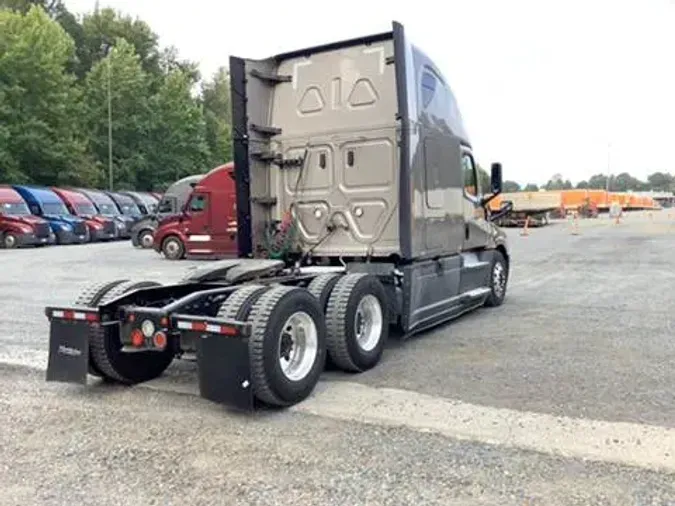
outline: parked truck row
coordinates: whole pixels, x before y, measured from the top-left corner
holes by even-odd
[[[77,188],[44,187],[29,185],[0,185],[0,247],[10,249],[28,246],[41,246],[55,244],[77,244],[130,238],[132,226],[144,216],[155,213],[161,196],[145,192],[114,192]]]
[[[310,396],[328,360],[345,372],[358,373],[378,366],[392,327],[405,337],[448,321],[476,308],[500,306],[505,299],[512,260],[504,233],[494,223],[509,205],[492,214],[489,204],[502,190],[502,165],[493,163],[489,193],[474,190],[479,180],[471,143],[447,80],[432,60],[409,40],[400,24],[394,23],[390,31],[255,60],[235,57],[230,58],[234,158],[229,179],[221,175],[218,184],[207,185],[209,174],[196,183],[183,211],[159,223],[152,242],[177,257],[182,251],[210,255],[236,229],[237,258],[208,262],[175,284],[136,279],[94,280],[71,305],[45,307],[50,326],[47,380],[85,384],[90,375],[129,386],[159,377],[175,359],[189,358],[196,361],[202,397],[248,410],[259,404],[288,407]],[[231,206],[219,192],[231,179],[235,197]],[[226,215],[234,210],[237,222],[230,224]],[[173,231],[160,239],[163,225]]]

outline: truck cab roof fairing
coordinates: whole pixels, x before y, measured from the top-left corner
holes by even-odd
[[[459,138],[462,144],[470,148],[471,144],[456,98],[446,78],[433,60],[418,47],[411,43],[410,48],[412,59],[411,71],[414,73],[416,85],[411,95],[417,98],[416,102],[417,108],[417,118],[412,117],[412,121],[427,121]]]

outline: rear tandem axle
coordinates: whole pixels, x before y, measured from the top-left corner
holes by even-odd
[[[374,275],[359,273],[290,273],[280,268],[279,262],[268,277],[251,276],[249,271],[234,282],[211,280],[213,269],[205,276],[195,275],[184,283],[165,287],[153,282],[119,281],[95,285],[85,290],[73,307],[48,307],[45,312],[50,321],[50,348],[47,380],[85,384],[89,374],[114,382],[130,385],[150,380],[162,374],[174,359],[188,354],[197,356],[200,395],[210,400],[248,410],[253,409],[257,401],[278,406],[294,405],[309,395],[318,381],[328,352],[342,369],[358,372],[372,367],[379,361],[388,332],[389,304],[383,283]],[[242,261],[225,261],[230,270]],[[253,274],[261,274],[259,265]]]

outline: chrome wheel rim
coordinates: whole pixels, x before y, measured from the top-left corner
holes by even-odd
[[[355,334],[358,345],[365,351],[371,351],[376,347],[380,339],[383,327],[383,312],[379,300],[374,295],[368,294],[361,299],[356,310],[355,321]]]
[[[152,246],[153,242],[153,237],[151,236],[153,235],[148,232],[144,232],[141,236],[141,245],[146,248]]]
[[[318,352],[318,331],[314,321],[310,315],[301,310],[292,314],[286,321],[283,326],[279,340],[278,354],[280,367],[284,375],[291,381],[299,381],[306,377],[315,363]]]
[[[166,251],[168,256],[173,257],[177,256],[178,253],[180,249],[179,244],[174,240],[170,240],[166,245]]]
[[[12,235],[6,235],[4,239],[4,243],[5,247],[9,249],[14,247],[16,243],[16,238]]]
[[[504,266],[501,262],[497,262],[494,267],[492,276],[493,290],[495,294],[498,298],[502,297],[505,291],[506,279],[506,271]]]

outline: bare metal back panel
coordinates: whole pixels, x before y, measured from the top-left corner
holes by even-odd
[[[291,80],[275,84],[270,99],[268,125],[281,129],[281,133],[271,136],[268,147],[273,152],[282,154],[284,159],[304,158],[303,165],[280,167],[274,164],[254,163],[251,170],[252,197],[272,197],[277,203],[267,208],[267,219],[279,219],[285,211],[291,209],[298,223],[301,241],[317,255],[367,255],[384,256],[399,252],[398,221],[398,202],[399,154],[397,144],[397,103],[395,66],[387,62],[394,52],[393,41],[370,43],[284,60],[273,71],[279,76],[290,76]],[[249,96],[248,106],[261,107],[251,103],[257,97]],[[259,206],[254,205],[259,215],[263,211]]]

